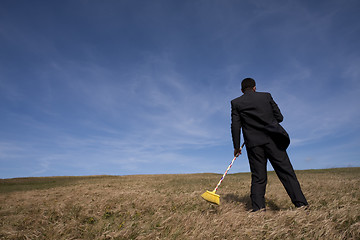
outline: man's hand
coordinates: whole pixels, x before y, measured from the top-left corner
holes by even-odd
[[[241,149],[234,149],[234,157],[239,157],[237,156],[241,155]]]

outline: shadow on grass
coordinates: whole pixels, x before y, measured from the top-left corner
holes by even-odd
[[[240,196],[233,194],[227,194],[222,198],[227,202],[233,202],[240,203],[244,205],[246,210],[251,210],[252,208],[252,206],[250,196],[246,195],[244,196]]]
[[[222,198],[227,202],[235,202],[240,203],[244,205],[246,210],[252,210],[252,208],[251,199],[249,195],[240,196],[233,194],[227,194]],[[279,211],[280,209],[280,208],[274,201],[270,199],[266,199],[266,207],[271,210],[275,211]]]
[[[272,200],[266,199],[266,204],[268,209],[269,208],[271,210],[276,211],[280,211],[280,207]]]

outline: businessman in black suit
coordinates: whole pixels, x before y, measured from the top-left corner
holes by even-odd
[[[281,112],[270,93],[260,92],[256,92],[256,86],[255,81],[251,78],[245,78],[241,84],[241,88],[243,95],[231,101],[231,129],[234,148],[234,156],[241,154],[240,143],[241,128],[242,129],[251,171],[251,197],[253,212],[265,209],[265,198],[264,198],[267,181],[267,158],[269,160],[292,201],[293,204],[297,207],[307,206],[308,204],[306,199],[302,192],[301,188],[287,154],[286,149],[290,142],[289,136],[283,128],[279,124],[283,119]]]

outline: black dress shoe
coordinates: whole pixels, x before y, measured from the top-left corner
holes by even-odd
[[[306,203],[300,202],[296,202],[294,203],[295,207],[299,207],[308,206],[308,204]]]
[[[308,210],[309,206],[308,204],[300,204],[296,206],[297,209],[301,209]]]

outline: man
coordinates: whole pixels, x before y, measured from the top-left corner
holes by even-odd
[[[231,101],[231,129],[234,148],[234,156],[241,154],[240,143],[241,128],[242,129],[251,171],[251,197],[253,212],[260,210],[265,210],[265,198],[264,198],[267,181],[267,158],[269,160],[292,201],[293,204],[297,207],[307,206],[308,204],[305,197],[302,192],[301,188],[287,154],[286,149],[290,142],[287,133],[279,124],[283,119],[281,112],[270,93],[260,92],[256,92],[256,86],[255,81],[251,78],[245,78],[241,84],[241,88],[243,95]]]

